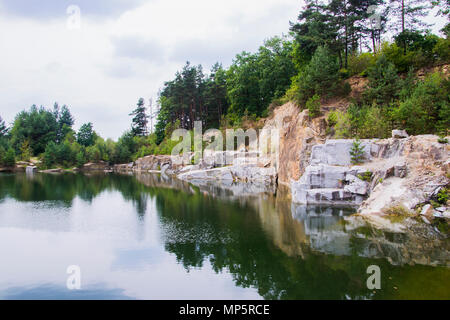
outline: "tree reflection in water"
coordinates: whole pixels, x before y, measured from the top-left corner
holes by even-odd
[[[413,266],[409,265],[407,240],[400,235],[378,234],[365,225],[351,223],[343,218],[353,211],[345,208],[291,206],[290,202],[274,196],[272,189],[254,196],[243,195],[244,191],[256,186],[228,185],[225,189],[202,183],[196,186],[156,175],[131,175],[99,174],[90,175],[74,174],[50,175],[36,174],[31,178],[24,175],[0,175],[0,203],[8,196],[22,202],[56,201],[55,205],[70,207],[76,197],[89,202],[104,192],[119,191],[124,199],[133,203],[139,220],[145,216],[149,198],[155,199],[165,250],[175,255],[178,262],[183,265],[187,272],[194,268],[201,269],[207,260],[217,274],[226,271],[231,272],[236,286],[257,288],[260,295],[267,299],[326,299],[369,298],[374,299],[415,298],[450,298],[450,293],[447,285],[450,274],[448,267]],[[373,292],[366,289],[367,267],[374,264],[380,266],[382,271],[382,290]],[[402,288],[401,292],[395,291],[394,286]],[[438,260],[442,257],[434,253],[434,257]]]

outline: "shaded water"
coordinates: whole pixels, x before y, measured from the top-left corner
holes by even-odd
[[[51,175],[36,174],[32,175],[0,175],[0,299],[284,299],[361,299],[450,298],[450,268],[411,264],[417,260],[417,253],[410,253],[404,234],[380,234],[363,225],[351,223],[345,217],[353,210],[341,208],[292,206],[289,201],[272,195],[273,190],[264,190],[264,186],[250,185],[232,185],[221,187],[206,184],[195,186],[154,175]],[[71,265],[80,265],[82,289],[77,292],[66,289],[66,268]],[[370,264],[381,267],[381,290],[367,290],[367,268]],[[445,264],[441,252],[430,252],[424,260]],[[245,194],[261,190],[257,197]]]

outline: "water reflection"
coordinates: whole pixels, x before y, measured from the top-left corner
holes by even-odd
[[[0,266],[0,298],[25,297],[45,298],[59,294],[62,298],[93,297],[108,298],[219,298],[254,299],[260,297],[268,299],[425,298],[449,298],[450,294],[446,284],[450,274],[447,267],[408,266],[414,256],[405,245],[409,241],[400,235],[378,234],[363,224],[343,218],[352,210],[347,208],[305,207],[293,206],[280,195],[274,196],[274,190],[263,185],[231,184],[221,188],[213,184],[200,182],[194,185],[156,175],[35,175],[31,179],[23,175],[0,175],[0,255],[5,258]],[[76,297],[64,294],[62,285],[66,282],[66,266],[77,263],[83,269],[83,280],[87,285]],[[366,269],[370,264],[378,264],[382,269],[383,290],[374,293],[365,289]],[[446,256],[437,251],[428,256],[429,261],[446,261]]]

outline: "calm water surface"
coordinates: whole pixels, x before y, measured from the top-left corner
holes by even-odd
[[[31,176],[2,174],[0,180],[0,299],[390,299],[423,298],[450,299],[450,269],[444,266],[434,267],[408,263],[402,235],[378,234],[365,227],[351,228],[343,218],[353,210],[342,208],[306,207],[292,206],[290,202],[276,198],[269,192],[250,197],[244,193],[263,187],[252,185],[231,185],[224,189],[211,186],[194,186],[153,175],[126,176],[122,175],[50,175],[36,174]],[[382,289],[376,292],[366,288],[367,267],[374,264],[380,266],[382,273]],[[81,291],[71,291],[66,288],[67,268],[70,264],[81,267]]]

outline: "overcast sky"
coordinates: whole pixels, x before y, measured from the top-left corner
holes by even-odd
[[[104,0],[42,0],[38,1],[22,0],[0,0],[0,114],[8,123],[12,122],[16,113],[34,104],[52,107],[54,102],[69,105],[76,120],[75,128],[86,122],[93,122],[95,130],[104,137],[116,138],[130,127],[130,113],[140,97],[156,100],[158,91],[165,81],[172,79],[176,71],[181,69],[187,60],[194,64],[202,64],[207,71],[217,60],[228,67],[236,53],[244,50],[253,52],[269,37],[288,33],[290,21],[295,21],[303,2],[298,0]],[[74,12],[67,13],[67,8],[73,4],[81,9],[81,28],[77,29]]]
[[[69,105],[76,120],[75,128],[86,122],[93,122],[95,130],[105,138],[110,137],[115,139],[130,127],[130,113],[135,106],[139,97],[156,100],[158,91],[163,85],[164,81],[171,80],[177,70],[181,69],[187,60],[194,64],[202,64],[207,71],[216,60],[229,66],[235,54],[243,50],[255,51],[266,38],[288,32],[290,20],[295,20],[302,5],[299,0],[147,0],[42,0],[38,1],[20,0],[0,0],[0,114],[8,123],[12,122],[16,113],[34,104],[52,107],[54,102]],[[74,14],[67,14],[67,9],[73,3],[81,9],[81,29],[73,29]]]

